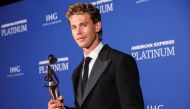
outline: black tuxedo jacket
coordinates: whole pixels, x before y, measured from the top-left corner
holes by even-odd
[[[144,105],[143,98],[139,82],[139,74],[137,66],[135,61],[131,56],[111,48],[107,45],[105,45],[100,52],[97,58],[91,71],[91,74],[88,80],[84,93],[83,97],[82,98],[81,91],[81,75],[82,61],[81,63],[75,70],[72,76],[75,98],[75,103],[76,109],[144,109]]]

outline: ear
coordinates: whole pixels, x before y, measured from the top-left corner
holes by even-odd
[[[99,32],[101,30],[102,26],[100,21],[99,20],[96,24],[96,32]]]

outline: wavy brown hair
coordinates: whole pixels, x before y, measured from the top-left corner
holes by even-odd
[[[68,19],[73,15],[77,15],[87,13],[89,14],[93,22],[93,23],[97,23],[99,20],[101,23],[101,17],[99,9],[92,5],[93,4],[87,3],[78,3],[71,5],[68,9],[66,15],[67,20]],[[101,39],[102,41],[102,33],[103,35],[102,27],[101,29],[98,33],[100,41]]]

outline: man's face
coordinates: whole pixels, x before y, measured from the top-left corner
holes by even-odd
[[[95,40],[99,40],[98,35],[97,31],[98,32],[99,32],[101,27],[101,23],[99,22],[98,21],[95,25],[93,22],[89,14],[85,13],[84,14],[74,15],[70,16],[69,20],[71,28],[72,34],[74,38],[74,39],[79,46],[79,47],[84,48],[90,48],[94,42]]]

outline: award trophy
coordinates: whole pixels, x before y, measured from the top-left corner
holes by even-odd
[[[50,54],[48,57],[48,59],[49,63],[48,63],[47,67],[46,71],[47,69],[47,73],[45,77],[45,81],[46,81],[48,82],[43,85],[46,87],[48,87],[50,95],[51,98],[55,100],[57,100],[59,96],[60,96],[58,87],[59,83],[59,80],[55,72],[51,67],[50,65],[55,64],[57,62],[57,58]]]

